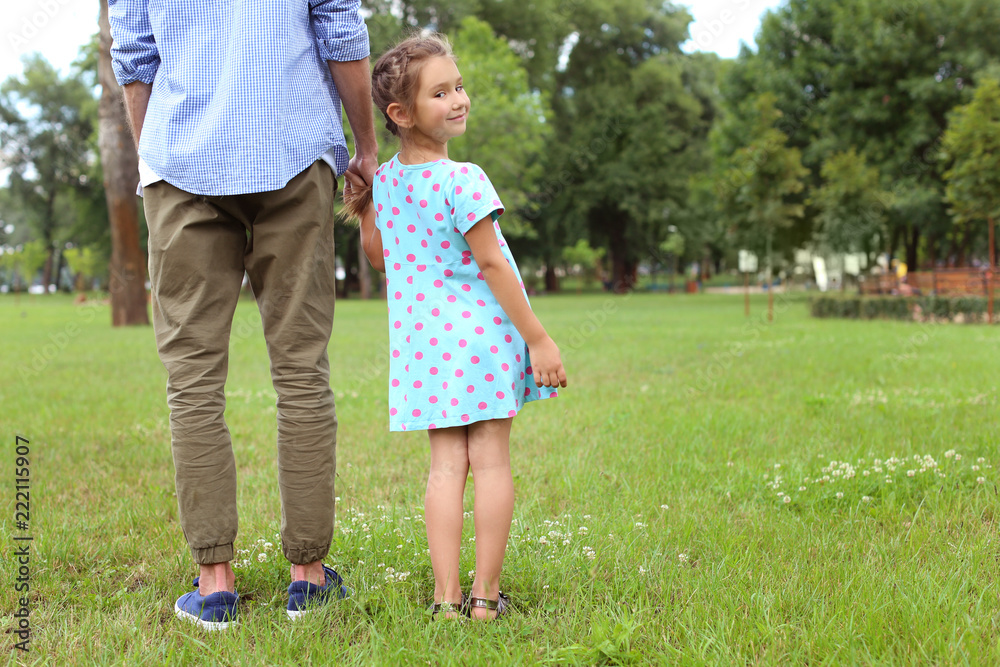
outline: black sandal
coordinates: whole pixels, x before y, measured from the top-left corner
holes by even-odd
[[[471,597],[469,598],[466,610],[466,614],[471,617],[471,610],[474,608],[481,608],[489,610],[495,610],[497,613],[493,620],[498,620],[509,612],[510,598],[502,592],[498,592],[498,600],[491,600],[487,598]]]
[[[460,603],[442,602],[433,604],[431,608],[431,620],[433,621],[435,616],[439,613],[456,613],[460,617],[467,614],[465,610],[468,604],[466,597],[463,592]]]

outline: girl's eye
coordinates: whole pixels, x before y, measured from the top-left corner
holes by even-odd
[[[458,91],[460,92],[464,90],[464,85],[459,85],[458,87],[457,85],[456,91]]]

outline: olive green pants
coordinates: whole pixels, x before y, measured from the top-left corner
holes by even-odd
[[[334,523],[337,418],[329,378],[328,346],[333,322],[335,293],[334,202],[337,182],[328,164],[316,162],[278,191],[217,197],[193,195],[162,181],[144,188],[144,204],[149,230],[149,265],[154,329],[159,355],[167,371],[167,393],[180,524],[196,564],[232,561],[238,526],[236,465],[230,433],[224,418],[230,334],[245,272],[249,278],[261,317],[277,399],[277,460],[281,507],[281,532],[284,555],[295,565],[323,559],[329,551]]]

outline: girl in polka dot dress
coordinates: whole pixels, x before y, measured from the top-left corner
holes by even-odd
[[[514,497],[509,450],[511,420],[526,402],[557,396],[557,388],[567,384],[558,348],[530,309],[517,268],[497,223],[504,207],[484,171],[476,165],[448,160],[447,141],[464,133],[471,104],[449,46],[441,36],[432,35],[409,38],[379,58],[372,75],[373,98],[385,117],[387,128],[401,140],[401,151],[377,170],[371,189],[350,171],[343,191],[349,214],[361,219],[362,245],[373,267],[387,274],[390,344],[390,430],[428,430],[432,464],[425,499],[425,516],[435,585],[433,611],[451,618],[465,612],[476,618],[495,618],[504,613],[508,598],[500,592],[499,579],[512,518]],[[471,468],[475,489],[476,567],[470,598],[461,593],[459,571],[464,489]]]

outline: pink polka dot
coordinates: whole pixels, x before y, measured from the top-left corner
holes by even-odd
[[[402,295],[401,292],[397,291],[394,295],[394,298],[398,300],[401,299]]]
[[[525,388],[524,393],[525,396],[529,396],[531,391],[529,388]]]
[[[531,366],[529,366],[525,369],[525,373],[530,374],[533,372]]]
[[[423,329],[424,327],[424,325],[423,324],[418,322],[415,326],[415,329],[419,331]]]
[[[500,391],[497,391],[496,393],[496,397],[501,400],[505,398],[505,396],[504,392]]]
[[[421,388],[422,386],[422,381],[418,380],[416,380],[413,384],[414,387],[417,388]]]
[[[450,303],[454,303],[457,301],[457,297],[454,295],[449,295],[447,298],[447,299]]]
[[[425,178],[429,178],[432,176],[432,172],[429,170],[424,170],[421,175]]]
[[[393,215],[399,215],[400,211],[400,209],[399,208],[394,206],[393,208],[392,206],[392,211]]]
[[[401,323],[400,321],[396,321],[393,326],[397,329],[401,328]]]
[[[394,224],[392,220],[388,220],[386,224],[387,228],[392,229],[394,225]]]
[[[439,288],[443,286],[443,281],[439,279],[436,279],[433,284],[435,287]]]
[[[416,260],[416,259],[415,255],[411,254],[407,254],[406,258],[408,260],[406,261],[412,262]]]
[[[448,382],[446,381],[442,383],[442,388],[446,390],[447,390],[448,386]]]
[[[441,247],[444,249],[448,249],[450,246],[451,245],[449,241],[446,240],[441,243]]]
[[[439,316],[440,312],[441,311],[437,308],[433,308],[431,312],[432,316],[436,316],[435,317]]]
[[[422,293],[418,293],[416,296],[416,300],[418,301],[422,301],[425,299],[425,295]]]
[[[469,213],[467,217],[468,220],[470,221],[474,221],[476,218],[475,213]]]
[[[441,188],[441,186],[439,183],[435,183],[432,187],[433,191],[435,192],[439,192]]]
[[[443,221],[444,217],[442,213],[438,213],[436,214],[435,215],[435,220],[439,222]]]
[[[463,284],[461,287],[462,290],[467,292],[471,291],[471,286],[468,284]]]
[[[422,199],[422,200],[419,201],[419,205],[423,208],[425,208],[428,206],[428,202],[427,201]]]
[[[381,182],[385,183],[387,179],[386,175],[382,175],[380,179]]]
[[[411,414],[415,417],[419,417],[421,413],[422,412],[418,409],[414,409]]]
[[[464,258],[466,259],[462,259],[462,264],[467,266],[471,264],[471,259],[469,258]],[[398,238],[397,241],[398,243]]]
[[[409,195],[408,194],[405,198],[405,201],[408,203],[413,203],[413,200],[411,196]]]
[[[399,270],[401,269],[401,264],[399,263],[394,263],[394,269],[398,271]]]
[[[415,232],[416,227],[412,224],[411,224],[407,226],[407,231],[412,233]]]
[[[428,236],[433,236],[433,232],[430,228],[426,229],[426,232]]]
[[[432,423],[428,426],[428,430],[432,430],[436,429],[436,425]]]
[[[501,366],[502,370],[506,372],[507,371],[508,371],[510,367],[509,366],[507,363],[503,363]]]
[[[432,337],[429,342],[431,344],[429,345],[435,346],[438,344],[438,340],[436,337]]]
[[[493,374],[489,373],[487,375],[486,373],[485,379],[486,381],[491,382],[495,379]]]
[[[498,353],[499,349],[497,346],[494,345],[490,347],[490,351],[495,354]]]
[[[411,184],[410,183],[407,187],[408,192],[411,192],[411,194],[414,190],[414,186]]]
[[[437,373],[439,372],[437,367],[431,367],[429,370],[430,374],[435,375],[439,374]]]
[[[463,348],[467,346],[467,342],[465,339],[461,339],[459,342],[459,346]]]
[[[459,404],[459,400],[457,398],[453,398],[452,400],[451,398],[451,404],[452,406],[456,406]]]
[[[522,361],[521,360],[521,356],[519,353],[515,355],[515,360],[518,362]]]
[[[525,373],[522,371],[521,373],[520,371],[520,375],[519,379],[523,380],[525,377]]]
[[[447,361],[451,360],[452,356],[449,352],[445,352],[442,356],[442,358],[446,361]]]
[[[432,396],[428,398],[429,403],[434,404],[438,402],[438,398],[436,396]]]
[[[454,276],[453,271],[449,270],[451,269],[445,269],[443,273],[445,277],[451,277],[453,274]]]
[[[447,412],[448,411],[444,410],[442,412],[442,417],[445,418],[447,417]]]
[[[515,417],[517,414],[518,413],[514,410],[510,410],[508,414],[508,417]]]
[[[386,257],[386,259],[389,255],[389,251],[388,249],[384,249],[383,252],[384,257]]]
[[[497,316],[498,317],[494,317],[493,320],[496,325],[500,325],[502,324],[502,320],[501,318]]]
[[[478,201],[482,198],[482,194],[478,192],[477,192],[473,194],[473,200]]]
[[[412,314],[412,304],[411,306],[407,306],[407,313]]]
[[[417,266],[416,268],[418,272],[423,272],[426,270],[427,266],[422,264]]]
[[[391,383],[391,386],[396,387],[398,387],[400,383],[398,379],[393,379]]]
[[[478,406],[480,410],[484,410],[488,407],[486,402],[480,402],[478,405]]]
[[[383,208],[382,204],[378,204],[376,208],[377,211],[380,212],[384,209]]]
[[[453,329],[453,325],[450,323],[446,323],[444,327],[444,328],[446,331],[450,331]]]
[[[471,317],[471,312],[469,311],[463,311],[462,313],[462,317],[467,319]]]
[[[476,275],[478,279],[483,280],[485,279],[483,274],[484,273],[480,272]]]
[[[504,337],[505,342],[509,343],[512,342],[512,336],[508,334]]]
[[[468,168],[464,166],[460,170],[462,174],[467,174],[468,172]]]
[[[468,393],[474,393],[475,389],[474,385],[468,385],[467,390]]]
[[[398,412],[396,408],[391,408],[390,410],[390,414],[391,416],[395,416],[397,413]]]
[[[423,357],[424,356],[422,352],[418,351],[414,355],[417,360],[421,360]]]
[[[424,248],[428,248],[429,243],[425,240],[422,240],[421,242],[421,246]]]
[[[463,414],[461,417],[461,421],[463,422],[467,422],[471,419],[470,418],[468,414]]]
[[[413,276],[407,276],[406,282],[412,285],[413,283]]]
[[[392,356],[395,358],[397,358],[400,356],[400,352],[397,350],[393,350]]]
[[[473,364],[477,364],[480,362],[480,358],[479,357],[474,355],[474,356],[471,357],[471,361]]]
[[[486,305],[485,301],[481,299],[478,299],[477,302],[478,305],[482,307]]]
[[[462,192],[462,186],[458,185],[460,186],[456,186],[456,194],[461,194]]]
[[[461,369],[456,369],[454,374],[455,374],[456,377],[462,377],[464,373],[463,372]]]
[[[485,330],[483,327],[479,326],[475,327],[475,332],[480,335],[484,334]]]

